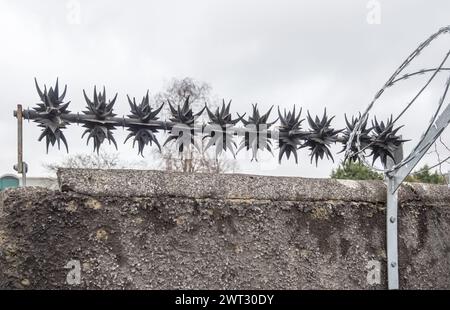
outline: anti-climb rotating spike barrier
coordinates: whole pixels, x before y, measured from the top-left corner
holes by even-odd
[[[317,116],[313,117],[307,112],[308,129],[302,129],[302,123],[306,120],[301,118],[302,110],[294,105],[290,111],[285,109],[283,115],[278,107],[278,119],[268,121],[273,107],[262,115],[256,103],[252,107],[252,113],[245,119],[245,114],[233,118],[231,110],[231,101],[224,103],[213,112],[207,106],[195,113],[192,109],[188,96],[182,104],[177,105],[167,102],[171,115],[169,121],[160,121],[158,116],[164,107],[164,103],[154,109],[150,104],[148,91],[139,104],[127,95],[131,114],[119,118],[113,111],[119,94],[108,100],[105,88],[100,93],[95,86],[92,99],[83,91],[86,107],[82,114],[78,113],[74,114],[68,110],[69,102],[63,103],[67,88],[59,96],[58,83],[47,91],[47,87],[42,91],[35,80],[37,90],[41,102],[31,111],[24,113],[24,118],[35,120],[43,130],[38,140],[46,139],[47,151],[49,146],[59,145],[62,140],[68,152],[68,144],[63,132],[70,123],[81,123],[85,130],[82,137],[87,136],[87,143],[93,141],[94,151],[98,152],[103,142],[107,141],[117,147],[113,132],[118,127],[125,127],[129,133],[124,142],[133,140],[133,147],[137,144],[139,154],[144,156],[144,148],[154,144],[161,150],[157,135],[161,130],[168,131],[168,137],[162,146],[175,141],[179,153],[183,153],[185,145],[199,146],[196,142],[195,135],[201,135],[203,140],[208,140],[204,149],[215,147],[216,155],[230,151],[234,158],[239,151],[246,150],[252,152],[252,159],[257,160],[258,151],[273,151],[273,140],[276,140],[279,152],[279,163],[285,155],[288,161],[292,155],[298,164],[298,151],[303,148],[307,148],[312,162],[316,164],[325,157],[334,160],[330,147],[336,143],[342,143],[346,149],[355,126],[360,117],[354,118],[349,122],[346,117],[347,128],[336,130],[330,125],[335,116],[329,117],[325,109],[322,117]],[[359,137],[371,152],[374,162],[377,158],[385,165],[388,158],[392,158],[394,150],[404,142],[397,134],[400,127],[394,128],[391,117],[386,123],[380,122],[375,118],[372,127],[366,129],[366,122],[363,127]],[[195,119],[206,110],[209,120],[206,124],[198,124]],[[235,140],[237,135],[242,136],[239,148]],[[359,160],[358,156],[352,156],[346,160]],[[352,149],[356,150],[354,140]],[[279,126],[274,126],[279,120]],[[237,126],[241,122],[243,126]]]

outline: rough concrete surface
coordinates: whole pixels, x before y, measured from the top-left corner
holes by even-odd
[[[386,289],[385,214],[385,186],[382,181],[365,182],[239,175],[188,174],[151,171],[119,170],[111,171],[89,170],[62,170],[57,173],[61,190],[54,191],[41,188],[10,189],[0,193],[0,288],[66,289]],[[400,285],[402,289],[450,288],[450,190],[445,186],[406,184],[400,189],[399,240]],[[73,275],[79,262],[80,282],[74,281]],[[376,263],[381,265],[380,274],[376,273]]]

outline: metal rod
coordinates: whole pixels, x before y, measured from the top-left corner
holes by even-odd
[[[157,121],[153,120],[146,122],[142,122],[137,119],[122,117],[108,117],[103,120],[98,119],[95,115],[90,115],[69,113],[60,115],[61,120],[71,123],[97,123],[102,126],[106,124],[114,126],[138,126],[161,130],[170,130],[179,124],[169,121]],[[245,128],[233,127],[228,129],[231,133],[243,135],[247,132],[261,133],[262,131]],[[23,114],[23,119],[34,120],[42,117],[38,112],[31,110],[25,110]],[[201,132],[205,129],[209,130],[218,131],[220,130],[217,126],[208,125],[204,126],[198,124],[194,127],[191,128],[197,132]],[[267,134],[269,135],[273,132],[267,129]]]
[[[387,228],[386,232],[387,248],[387,264],[388,286],[388,290],[394,290],[399,289],[398,253],[398,191],[394,189],[394,179],[390,176],[387,181],[387,197],[386,220],[386,224]]]
[[[157,121],[153,120],[146,122],[139,121],[141,120],[124,117],[108,117],[103,120],[99,120],[93,115],[78,114],[72,113],[60,115],[61,120],[71,123],[85,124],[86,123],[97,123],[102,126],[106,124],[114,126],[134,126],[147,127],[152,129],[165,130],[170,130],[175,126],[180,125],[176,123],[168,121]],[[268,138],[278,139],[280,133],[276,130],[264,130],[241,127],[231,127],[226,129],[236,135],[244,135],[247,133],[256,133],[261,134],[262,132],[266,132]],[[196,132],[210,131],[221,132],[220,128],[216,125],[197,125],[191,128]],[[39,113],[33,110],[25,110],[22,114],[23,119],[34,120],[42,117]],[[306,136],[309,132],[296,130],[288,133],[291,135],[297,135]],[[345,143],[345,139],[342,137],[337,137],[337,142]],[[16,112],[14,115],[18,117]]]
[[[22,174],[22,187],[26,186],[26,165],[23,161],[23,110],[22,105],[18,104],[17,109],[14,114],[17,118],[17,139],[18,143],[17,148],[17,165],[14,167],[16,171],[20,174]]]
[[[387,182],[387,191],[386,214],[386,237],[387,261],[388,289],[395,290],[399,289],[398,240],[398,191],[395,185],[395,177],[386,174]],[[386,168],[390,168],[403,159],[403,144],[394,152],[394,157],[395,161],[389,158],[387,162]]]

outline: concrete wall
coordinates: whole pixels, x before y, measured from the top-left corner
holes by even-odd
[[[0,194],[0,288],[30,288],[193,289],[386,289],[385,214],[385,185],[381,182],[366,182],[236,175],[183,174],[152,171],[127,171],[61,170],[58,175],[61,191],[33,188],[10,189]],[[425,288],[450,288],[450,190],[445,186],[406,184],[400,189],[400,284],[402,289]]]

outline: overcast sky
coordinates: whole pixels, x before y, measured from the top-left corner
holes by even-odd
[[[126,93],[139,98],[149,89],[151,93],[159,92],[171,78],[188,76],[211,84],[214,94],[220,98],[233,99],[232,109],[237,112],[249,112],[253,103],[258,103],[263,111],[274,105],[282,107],[301,107],[312,114],[321,114],[326,106],[328,113],[336,116],[334,123],[337,129],[344,125],[344,113],[352,115],[364,109],[401,62],[425,39],[440,28],[450,24],[450,0],[381,0],[377,1],[355,0],[265,1],[261,0],[117,1],[106,0],[46,1],[0,0],[0,133],[1,137],[0,174],[13,172],[12,167],[16,160],[16,121],[12,114],[18,102],[30,108],[38,101],[33,78],[50,87],[58,76],[61,83],[69,85],[66,99],[73,101],[69,110],[77,112],[84,108],[83,89],[91,93],[94,85],[106,87],[109,94],[119,93],[116,112],[120,115],[127,113]],[[299,166],[285,160],[281,166],[267,154],[262,155],[260,163],[253,163],[241,156],[239,163],[242,171],[248,173],[326,177],[343,156],[337,155],[334,163],[324,159],[317,168],[309,163],[308,151],[302,149]],[[44,143],[37,142],[40,131],[35,124],[26,122],[24,128],[25,161],[30,165],[30,175],[37,176],[47,174],[41,164],[63,160],[64,150],[51,149],[47,156]],[[437,86],[402,119],[404,137],[416,141],[430,118],[446,76],[442,75]],[[402,105],[421,84],[416,81],[408,81],[377,107],[376,114],[383,118],[398,111]],[[450,38],[444,38],[424,55],[417,68],[437,66],[450,46]],[[81,138],[82,128],[72,124],[66,131],[71,153],[89,153],[93,149]],[[119,128],[116,135],[122,159],[132,161],[140,159],[130,145],[123,145],[124,133]],[[437,159],[431,155],[425,160],[432,163]],[[332,153],[337,153],[342,146],[335,146]]]

